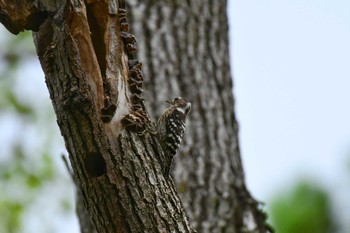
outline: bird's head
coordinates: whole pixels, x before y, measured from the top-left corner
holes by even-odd
[[[187,115],[190,112],[191,108],[191,103],[188,99],[181,97],[177,97],[173,99],[175,100],[167,100],[166,102],[177,108],[180,111]]]

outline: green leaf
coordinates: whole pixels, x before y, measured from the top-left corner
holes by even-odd
[[[280,194],[276,199],[272,201],[270,214],[272,218],[273,224],[276,229],[276,232],[283,233],[324,233],[331,232],[333,221],[331,214],[330,200],[327,193],[319,187],[314,184],[305,182],[301,182],[293,188],[292,193],[284,194]]]
[[[37,188],[41,186],[42,185],[42,181],[37,175],[31,174],[27,176],[26,182],[29,188]]]
[[[18,232],[21,226],[21,219],[23,214],[24,208],[23,204],[19,202],[15,202],[10,200],[0,200],[0,230],[6,230],[6,232],[13,233]]]
[[[34,116],[34,112],[33,109],[26,105],[21,103],[18,99],[14,94],[13,92],[9,91],[7,91],[5,97],[10,105],[14,107],[16,111],[17,112],[22,115],[29,116]]]

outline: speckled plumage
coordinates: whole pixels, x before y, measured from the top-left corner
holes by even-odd
[[[165,110],[158,120],[157,125],[160,136],[163,149],[166,153],[168,157],[168,161],[166,164],[164,171],[164,176],[168,178],[172,160],[180,146],[182,139],[184,135],[186,118],[191,108],[191,104],[186,98],[178,97],[171,101],[167,101],[171,106]]]

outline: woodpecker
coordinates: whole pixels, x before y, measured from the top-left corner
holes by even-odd
[[[164,175],[166,179],[169,175],[172,160],[181,144],[182,139],[184,135],[186,118],[191,109],[191,103],[185,98],[181,97],[177,97],[171,101],[165,101],[171,105],[162,113],[162,114],[157,122],[157,126],[161,141],[162,147],[166,154],[166,160],[164,170]]]

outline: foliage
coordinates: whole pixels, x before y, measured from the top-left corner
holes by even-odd
[[[306,182],[300,182],[294,187],[290,193],[280,195],[272,201],[270,213],[276,232],[283,233],[324,233],[331,232],[333,224],[331,213],[330,199],[327,193],[315,184]]]
[[[32,218],[26,216],[36,216],[40,219],[40,214],[44,214],[48,211],[42,209],[39,213],[31,214],[43,200],[47,199],[45,208],[57,208],[46,197],[56,190],[59,194],[55,196],[60,206],[58,210],[65,213],[72,212],[72,200],[68,201],[67,193],[61,194],[68,188],[72,188],[67,174],[62,177],[57,167],[57,163],[52,155],[59,156],[56,152],[57,148],[63,148],[62,141],[57,139],[58,133],[57,127],[54,123],[54,116],[47,93],[42,99],[39,92],[47,90],[34,86],[36,81],[25,72],[25,67],[29,62],[29,66],[37,60],[32,40],[31,33],[27,32],[11,38],[3,32],[0,38],[0,44],[4,49],[0,51],[0,152],[0,232],[8,233],[31,232],[27,227]],[[45,227],[42,223],[42,230],[37,228],[35,232],[47,232],[50,227]],[[44,83],[42,76],[40,82]],[[26,223],[26,228],[21,227]],[[61,193],[56,189],[62,189]],[[66,189],[61,187],[67,185]]]

